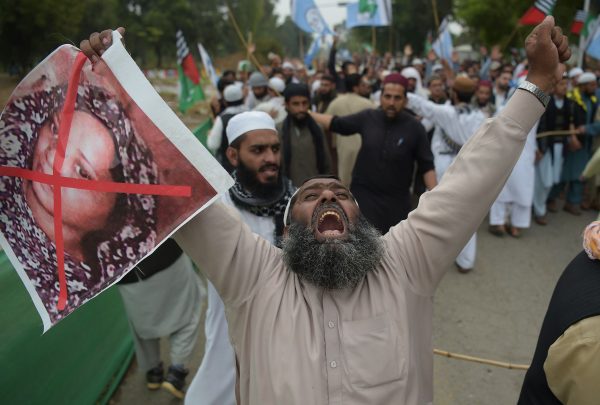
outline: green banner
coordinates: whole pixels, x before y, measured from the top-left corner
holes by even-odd
[[[200,101],[205,100],[205,97],[202,88],[200,84],[194,84],[185,74],[182,69],[180,65],[178,65],[178,73],[180,85],[179,104],[179,108],[182,113],[184,113],[191,107]]]
[[[128,323],[118,291],[114,286],[79,309],[41,336],[42,324],[37,312],[20,279],[4,253],[0,251],[0,300],[2,307],[0,318],[0,358],[2,362],[0,384],[1,402],[5,404],[88,404],[107,403],[117,387],[133,356],[133,346]]]
[[[193,133],[200,142],[206,147],[207,147],[207,143],[206,143],[208,135],[213,124],[211,119],[210,118],[206,120],[196,128],[193,131]]]

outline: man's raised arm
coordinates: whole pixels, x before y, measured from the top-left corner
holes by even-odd
[[[188,254],[214,285],[225,303],[235,305],[244,301],[257,292],[262,284],[261,280],[277,268],[275,261],[281,257],[275,253],[278,249],[253,233],[241,219],[238,213],[220,202],[216,202],[195,217],[173,235],[183,250]],[[89,39],[81,42],[80,48],[93,63],[98,62],[105,51],[112,43],[112,30],[106,30],[99,33],[93,33]],[[124,28],[118,28],[122,36],[125,32]]]
[[[527,80],[534,86],[527,90],[521,89],[517,90],[504,109],[496,118],[487,121],[465,145],[436,188],[422,196],[418,208],[411,213],[407,220],[394,227],[385,236],[387,244],[397,247],[394,254],[405,270],[414,290],[420,294],[431,295],[445,272],[480,224],[505,183],[521,153],[529,131],[545,110],[543,94],[534,95],[536,88],[547,95],[561,78],[565,68],[561,63],[570,57],[567,38],[562,33],[561,28],[555,27],[553,16],[547,18],[533,30],[526,41],[526,50],[530,68]]]
[[[322,126],[324,130],[329,130],[342,135],[352,135],[356,133],[361,133],[362,125],[364,121],[363,117],[364,111],[342,117],[334,115],[314,112],[311,111],[310,114],[317,123]]]

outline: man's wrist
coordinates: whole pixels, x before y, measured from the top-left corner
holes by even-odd
[[[519,84],[518,88],[528,92],[534,95],[540,102],[545,109],[547,107],[550,100],[550,96],[548,92],[544,91],[537,85],[527,80]]]
[[[532,83],[538,87],[542,91],[546,94],[550,94],[554,86],[554,81],[546,76],[542,76],[533,74],[528,74],[526,80]]]

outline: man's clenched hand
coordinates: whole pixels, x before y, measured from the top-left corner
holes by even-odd
[[[80,48],[85,55],[93,62],[91,63],[96,63],[104,52],[111,46],[112,42],[112,29],[108,29],[101,32],[102,33],[95,32],[90,35],[89,39],[83,40],[80,44]],[[123,36],[126,28],[120,27],[116,30]]]
[[[543,91],[548,93],[553,89],[555,85],[562,77],[565,71],[565,67],[562,63],[568,60],[571,55],[567,38],[562,32],[560,27],[555,26],[555,22],[553,16],[547,16],[542,23],[535,27],[525,42],[525,46],[528,62],[529,60],[529,69],[527,80],[538,86]]]

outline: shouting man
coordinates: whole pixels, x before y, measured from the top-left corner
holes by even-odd
[[[205,272],[224,302],[236,359],[238,404],[335,404],[429,404],[433,403],[432,297],[442,276],[484,217],[509,175],[522,150],[528,132],[544,111],[549,93],[564,71],[562,63],[570,57],[567,39],[549,15],[532,33],[525,43],[530,68],[528,78],[498,116],[481,127],[462,148],[454,163],[434,190],[422,196],[419,206],[410,216],[381,237],[364,221],[352,194],[336,179],[324,177],[307,180],[289,202],[287,236],[282,251],[253,233],[234,210],[218,202],[204,210],[175,234],[177,242]],[[80,46],[88,56],[96,60],[106,48],[101,40],[111,38],[108,31],[94,35]]]

